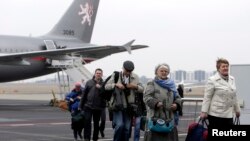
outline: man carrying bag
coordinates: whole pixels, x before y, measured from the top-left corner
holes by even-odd
[[[131,125],[131,120],[132,116],[129,109],[128,110],[130,104],[134,104],[135,100],[135,94],[136,92],[140,92],[142,93],[144,89],[143,88],[141,84],[139,82],[139,77],[131,71],[135,70],[134,69],[134,63],[131,61],[125,61],[123,64],[123,69],[119,74],[119,78],[116,84],[114,81],[114,73],[111,77],[105,86],[106,91],[107,90],[116,89],[111,98],[110,102],[109,103],[111,109],[112,107],[113,111],[113,119],[114,135],[113,140],[116,141],[129,141]]]

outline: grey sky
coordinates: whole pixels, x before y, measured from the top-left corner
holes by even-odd
[[[250,64],[249,56],[250,52],[249,48],[250,44],[250,0],[101,0],[99,7],[96,21],[92,38],[92,42],[99,45],[110,44],[120,45],[136,38],[135,44],[142,44],[149,45],[149,48],[132,52],[132,56],[127,53],[121,53],[107,57],[86,66],[92,71],[97,67],[103,68],[105,74],[109,74],[114,70],[121,70],[123,60],[130,60],[134,61],[136,66],[135,70],[138,74],[152,77],[154,68],[159,63],[168,63],[173,71],[181,69],[189,71],[200,69],[208,71],[215,70],[215,62],[218,57],[223,57],[228,59],[231,64]],[[0,34],[14,35],[35,36],[41,35],[49,31],[56,23],[73,0],[1,0],[0,5],[1,12],[0,15],[1,20],[0,25]]]

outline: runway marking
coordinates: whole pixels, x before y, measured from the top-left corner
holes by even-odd
[[[57,123],[49,123],[47,124],[54,125],[68,125],[72,123],[66,122],[59,122]]]
[[[9,126],[15,127],[28,126],[34,126],[36,124],[10,124]]]
[[[3,126],[8,127],[8,126],[11,127],[17,127],[28,126],[32,126],[47,125],[69,125],[72,123],[68,122],[56,122],[54,123],[20,123],[12,124],[14,123],[4,124],[0,124],[0,127],[5,127]],[[104,128],[107,130],[113,130],[113,128]]]
[[[57,123],[20,123],[12,124],[14,123],[6,124],[0,124],[0,127],[4,127],[2,126],[9,127],[18,127],[27,126],[31,126],[46,125],[70,125],[70,123],[68,122],[59,122]]]
[[[17,132],[5,131],[1,131],[0,129],[0,133],[10,134],[13,135],[13,134],[20,135],[28,136],[41,137],[53,138],[58,139],[71,139],[73,138],[59,136],[51,135],[40,134],[30,133]]]
[[[9,122],[22,121],[26,121],[21,119],[16,119],[12,118],[14,119],[6,118],[0,118],[0,122]]]

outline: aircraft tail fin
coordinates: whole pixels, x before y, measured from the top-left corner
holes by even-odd
[[[99,0],[74,0],[71,5],[66,12],[59,21],[48,34],[50,36],[63,37],[67,37],[68,39],[71,35],[72,38],[77,38],[87,43],[90,43],[94,25],[98,8],[99,2]]]

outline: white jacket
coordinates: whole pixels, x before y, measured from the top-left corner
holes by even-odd
[[[217,72],[215,75],[209,78],[206,87],[203,101],[201,111],[207,113],[212,116],[224,118],[232,118],[235,111],[236,112],[240,112],[240,108],[238,102],[236,91],[235,81],[234,77],[230,76],[228,82],[223,79]]]

